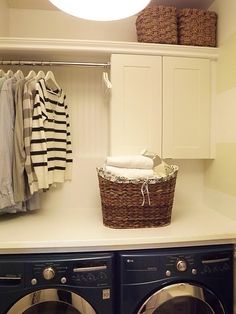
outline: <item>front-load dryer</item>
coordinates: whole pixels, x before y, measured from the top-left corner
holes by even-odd
[[[213,246],[148,250],[138,251],[126,251],[119,254],[119,266],[120,288],[119,295],[120,302],[119,314],[233,314],[233,245],[220,245],[218,246]]]
[[[113,279],[112,275],[113,255],[109,253],[64,253],[62,254],[5,255],[0,255],[0,313],[5,314],[109,314],[113,313]]]

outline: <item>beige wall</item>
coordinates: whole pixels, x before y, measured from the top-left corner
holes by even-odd
[[[213,109],[216,113],[215,117],[216,133],[216,160],[206,163],[206,169],[205,182],[207,187],[214,189],[232,196],[236,196],[236,112],[236,30],[236,21],[235,17],[236,7],[236,0],[230,0],[224,1],[220,0],[215,0],[215,4],[210,8],[217,11],[219,16],[218,23],[218,41],[220,50],[219,55],[219,59],[217,65],[217,93],[216,102]]]
[[[108,22],[99,22],[87,21],[82,19],[78,19],[69,15],[59,11],[47,10],[12,9],[11,9],[10,10],[10,36],[15,37],[27,37],[56,38],[71,39],[100,40],[123,41],[136,41],[135,17],[132,17],[118,21]]]
[[[0,0],[0,36],[5,37],[3,36],[8,36],[9,32],[9,11],[7,3],[7,0]]]

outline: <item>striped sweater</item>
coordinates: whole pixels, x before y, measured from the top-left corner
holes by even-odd
[[[70,128],[68,109],[67,105],[65,103],[65,93],[61,90],[53,91],[47,87],[44,79],[41,79],[36,85],[36,92],[34,105],[33,109],[32,124],[31,151],[31,157],[32,163],[38,182],[38,189],[48,189],[51,184],[64,182],[71,179],[72,167],[72,152]]]

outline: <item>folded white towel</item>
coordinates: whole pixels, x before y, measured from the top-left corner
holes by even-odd
[[[126,177],[124,178],[132,179],[145,178],[150,177],[154,175],[154,173],[152,169],[146,169],[122,168],[110,166],[105,166],[105,169],[113,174],[117,176]]]
[[[153,167],[153,160],[150,158],[146,156],[140,155],[131,155],[129,156],[113,156],[107,157],[106,162],[106,163],[108,166],[112,166],[124,168],[146,169],[152,169]]]

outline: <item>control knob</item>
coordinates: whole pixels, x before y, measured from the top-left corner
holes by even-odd
[[[43,272],[43,276],[45,280],[50,280],[54,278],[55,274],[55,272],[53,268],[52,267],[48,267],[44,269]]]
[[[183,272],[187,270],[187,262],[183,259],[179,259],[178,261],[177,259],[176,267],[178,271]]]

